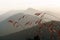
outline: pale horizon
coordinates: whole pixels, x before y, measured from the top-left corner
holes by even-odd
[[[0,0],[0,15],[1,15],[10,10],[22,10],[20,9],[24,10],[28,8],[33,8],[37,10],[44,10],[45,11],[46,10],[51,11],[57,14],[53,14],[55,15],[59,17],[60,17],[60,0]]]

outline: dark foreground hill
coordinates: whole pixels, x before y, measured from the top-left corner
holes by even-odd
[[[1,37],[0,40],[28,40],[26,39],[31,40],[35,40],[34,37],[36,34],[33,33],[37,32],[38,34],[37,30],[38,32],[39,28],[40,27],[36,26],[25,30],[20,31],[9,35]],[[40,37],[40,40],[51,40],[50,36],[51,36],[50,32],[47,30],[48,26],[50,23],[54,23],[53,29],[57,30],[57,32],[54,32],[53,35],[53,40],[60,40],[58,37],[59,37],[60,37],[60,36],[58,36],[58,30],[60,30],[60,22],[58,21],[53,21],[44,23],[42,24],[45,24],[43,28],[41,30],[42,33]],[[39,35],[40,35],[40,34],[39,33]],[[38,40],[38,39],[37,38],[37,40]]]

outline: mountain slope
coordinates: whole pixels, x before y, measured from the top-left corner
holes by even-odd
[[[34,24],[34,20],[35,21],[40,18],[36,17],[38,16],[28,14],[21,12],[22,13],[18,12],[20,13],[12,14],[9,16],[9,14],[8,14],[4,16],[7,16],[8,15],[9,17],[0,22],[0,36],[8,35],[8,34],[20,31],[31,27],[37,24]],[[25,22],[30,22],[31,25],[31,22],[33,22],[31,26],[29,25],[24,25],[27,23]],[[17,22],[15,26],[14,27],[13,23],[10,23],[11,21],[12,20],[13,22]],[[25,17],[23,19],[22,17],[25,15]],[[18,26],[19,25],[19,27],[15,27]],[[19,19],[22,18],[21,20]],[[14,11],[14,13],[15,13],[15,12]],[[9,21],[10,19],[10,22]]]
[[[55,26],[56,26],[57,23],[57,26],[60,26],[59,24],[60,24],[60,22],[55,20],[56,19],[54,16],[48,15],[49,13],[48,12],[40,12],[41,11],[35,10],[35,9],[27,9],[28,10],[22,11],[21,13],[20,11],[13,11],[12,12],[10,11],[10,12],[8,12],[8,13],[2,16],[1,16],[1,18],[0,18],[1,20],[0,20],[0,37],[2,37],[2,38],[7,39],[7,40],[11,38],[12,39],[15,40],[15,37],[16,37],[16,40],[17,40],[18,37],[18,39],[21,38],[22,35],[22,40],[24,36],[24,39],[28,37],[32,37],[36,34],[33,33],[35,31],[39,30],[39,28],[38,28],[38,24],[36,24],[37,19],[39,21],[40,19],[42,19],[41,23],[44,24],[45,23],[47,26],[50,22],[53,22],[53,23],[55,22],[56,23]],[[49,35],[49,34],[47,34],[48,33],[48,30],[46,31],[46,26],[44,26],[44,28],[42,29],[43,30],[43,33],[42,34],[45,35],[46,34]],[[59,27],[54,27],[58,29]],[[27,35],[27,37],[25,37]],[[10,13],[12,13],[10,14]],[[44,15],[42,16],[42,15]],[[52,21],[52,20],[54,20]],[[48,28],[48,26],[47,27]],[[37,27],[35,28],[35,27]],[[31,31],[29,32],[29,31]],[[44,33],[46,33],[44,34]],[[8,14],[9,13],[9,14]],[[3,18],[3,19],[2,18]],[[53,21],[54,21],[54,22]],[[42,31],[41,31],[42,32]],[[2,37],[3,36],[3,37]],[[45,37],[45,36],[44,37]]]

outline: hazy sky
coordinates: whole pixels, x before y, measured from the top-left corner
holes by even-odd
[[[60,0],[0,0],[0,15],[7,11],[12,10],[17,10],[30,8],[34,8],[40,10],[48,10],[58,12],[59,15],[60,10],[59,12],[60,8]]]

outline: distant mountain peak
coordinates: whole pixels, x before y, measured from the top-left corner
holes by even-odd
[[[36,9],[30,8],[26,9],[29,10],[34,10]]]

